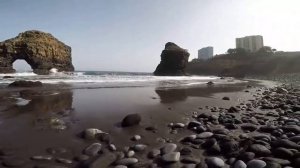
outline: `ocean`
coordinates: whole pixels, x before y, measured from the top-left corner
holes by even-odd
[[[155,76],[151,73],[129,72],[100,71],[77,71],[75,72],[71,72],[65,73],[61,72],[53,73],[49,75],[38,75],[32,72],[19,72],[12,74],[0,74],[0,85],[3,86],[7,85],[15,81],[19,80],[40,81],[46,84],[67,84],[75,86],[81,86],[85,85],[99,87],[133,87],[137,86],[141,87],[146,86],[158,86],[156,85],[166,87],[188,86],[193,85],[204,84],[210,81],[218,82],[216,81],[221,78],[213,76]],[[5,76],[9,76],[12,78],[2,78]]]

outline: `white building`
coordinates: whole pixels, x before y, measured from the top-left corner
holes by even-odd
[[[198,50],[198,59],[204,59],[205,60],[213,57],[213,47],[209,46],[210,47],[201,48],[203,49]]]
[[[242,48],[247,50],[251,52],[255,52],[262,48],[264,46],[263,41],[263,37],[259,35],[255,35],[257,36],[248,36],[240,38],[236,38],[236,48]]]

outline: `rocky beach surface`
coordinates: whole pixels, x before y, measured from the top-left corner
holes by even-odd
[[[300,90],[289,85],[280,85],[269,82],[244,82],[239,84],[224,84],[220,85],[211,83],[197,87],[185,88],[149,88],[71,89],[67,87],[29,88],[13,88],[2,90],[0,96],[1,126],[0,137],[0,157],[1,167],[12,167],[59,168],[76,167],[103,168],[107,167],[118,168],[154,168],[158,167],[167,168],[220,168],[224,167],[243,168],[284,168],[300,167]]]

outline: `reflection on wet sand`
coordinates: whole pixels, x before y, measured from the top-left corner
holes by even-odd
[[[184,101],[189,97],[210,97],[214,94],[224,92],[222,93],[231,92],[240,91],[243,89],[245,89],[248,84],[249,83],[237,83],[239,84],[235,84],[225,85],[226,84],[220,85],[206,86],[206,85],[199,87],[176,88],[156,87],[155,91],[160,98],[161,99],[161,103],[172,103],[177,102]]]
[[[1,101],[0,105],[1,109],[1,116],[7,118],[16,117],[20,115],[30,115],[30,118],[32,118],[33,124],[35,127],[44,128],[51,127],[49,128],[57,129],[61,130],[67,128],[65,118],[70,119],[73,110],[72,106],[73,102],[73,93],[71,90],[57,91],[50,91],[28,90],[20,90],[22,91],[8,92],[1,96]]]

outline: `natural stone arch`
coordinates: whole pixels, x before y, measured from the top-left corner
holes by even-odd
[[[51,34],[38,31],[27,31],[23,33],[20,33],[17,37],[4,41],[0,43],[0,73],[10,73],[15,72],[12,66],[13,62],[18,59],[22,59],[26,61],[32,68],[35,73],[40,74],[48,74],[50,69],[55,68],[59,71],[74,71],[74,68],[72,64],[71,51],[71,47],[66,45],[55,38]]]

